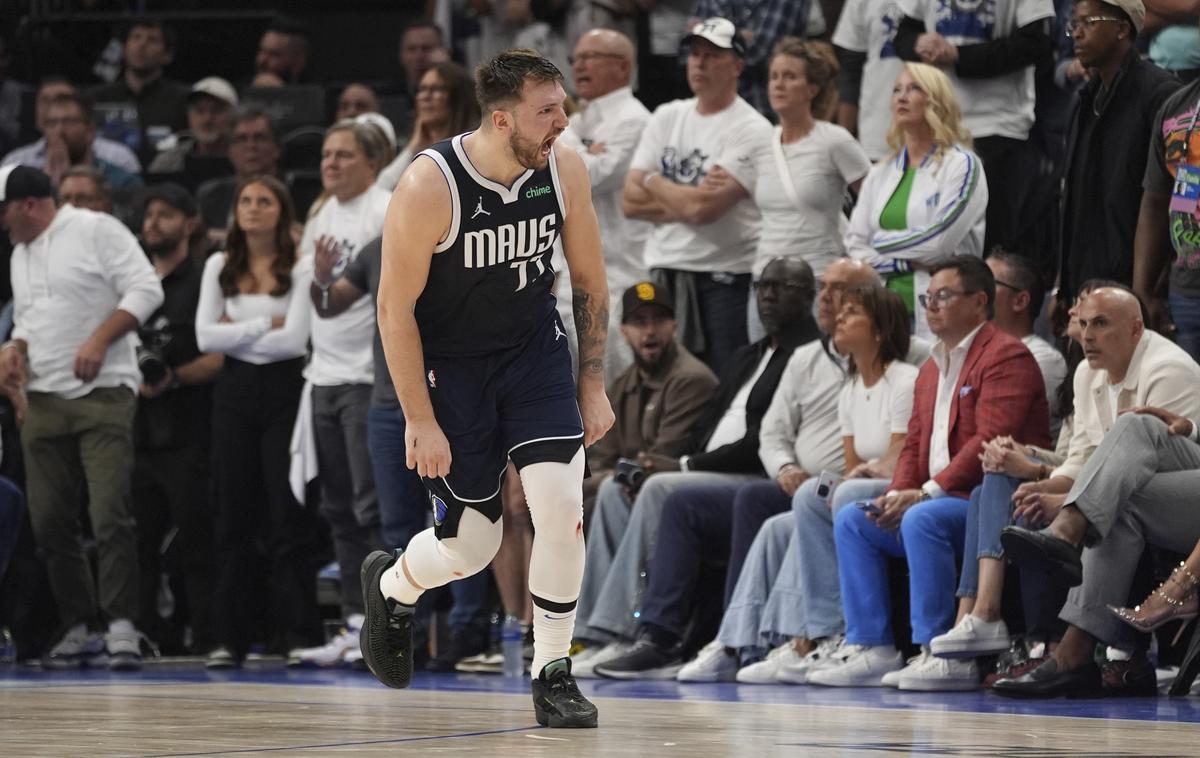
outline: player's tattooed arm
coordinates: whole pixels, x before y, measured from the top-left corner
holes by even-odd
[[[604,371],[603,361],[608,324],[608,306],[606,302],[595,298],[586,290],[575,288],[573,292],[573,312],[578,342],[580,376],[590,375],[602,378]]]

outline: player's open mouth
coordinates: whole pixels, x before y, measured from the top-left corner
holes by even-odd
[[[552,137],[542,143],[541,149],[540,151],[543,157],[547,156],[551,153],[552,146],[556,138],[557,137]]]

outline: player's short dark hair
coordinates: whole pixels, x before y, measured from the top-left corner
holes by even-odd
[[[1044,303],[1045,289],[1040,272],[1029,258],[1008,251],[998,246],[992,249],[988,257],[1004,264],[1008,270],[1008,283],[1022,292],[1028,293],[1030,298],[1029,311],[1032,318],[1036,319],[1041,312]]]
[[[165,49],[169,52],[174,52],[176,44],[176,36],[172,27],[155,17],[144,16],[132,19],[123,29],[121,36],[122,43],[127,42],[132,31],[139,28],[156,29],[162,33]]]
[[[507,50],[480,64],[475,71],[476,94],[484,114],[513,105],[521,99],[523,88],[526,81],[541,82],[563,82],[563,75],[553,63],[536,51],[528,48]]]
[[[988,319],[994,318],[995,296],[995,280],[992,271],[981,258],[969,255],[955,255],[932,268],[929,275],[933,276],[944,270],[954,270],[959,274],[963,289],[966,294],[981,292],[985,293],[987,297],[986,308]]]

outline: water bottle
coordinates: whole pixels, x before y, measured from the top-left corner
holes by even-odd
[[[0,627],[0,666],[10,666],[16,663],[16,648],[14,640],[8,628]]]
[[[523,649],[523,630],[519,619],[511,615],[505,617],[501,635],[501,646],[503,658],[503,673],[505,677],[519,678],[523,676],[525,672]]]

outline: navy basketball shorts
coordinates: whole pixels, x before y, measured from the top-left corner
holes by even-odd
[[[510,457],[518,469],[539,462],[569,463],[583,445],[583,427],[577,400],[568,339],[556,312],[524,345],[513,350],[476,358],[425,356],[426,383],[436,419],[448,441],[451,453],[450,473],[444,478],[422,478],[430,496],[436,534],[439,539],[455,537],[464,508],[472,508],[496,523],[503,514],[499,493]]]

